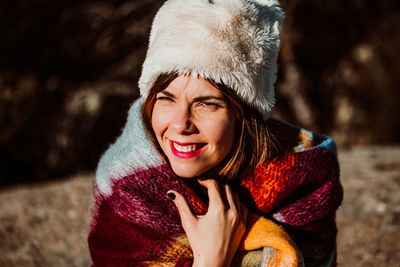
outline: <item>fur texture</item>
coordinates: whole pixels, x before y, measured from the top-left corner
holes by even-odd
[[[224,83],[248,104],[258,109],[266,119],[274,104],[274,84],[276,80],[277,60],[280,45],[279,24],[284,16],[277,0],[216,0],[212,1],[204,0],[168,0],[160,9],[154,19],[150,36],[149,46],[139,82],[140,93],[145,99],[156,78],[162,73],[177,72],[178,74],[197,75],[203,78],[209,78],[218,83]]]

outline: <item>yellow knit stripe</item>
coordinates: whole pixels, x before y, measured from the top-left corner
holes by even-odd
[[[183,257],[192,258],[193,256],[191,248],[188,240],[186,234],[181,234],[183,235],[178,236],[174,241],[170,243],[166,249],[164,250],[163,254],[159,256],[159,261],[161,265],[161,262],[174,262],[179,257]]]
[[[284,230],[284,229],[273,222],[265,218],[249,212],[247,222],[247,231],[240,247],[241,250],[254,250],[266,247],[271,247],[277,250],[277,253],[273,254],[268,262],[267,266],[298,266],[299,260],[298,253],[295,245],[288,234]]]
[[[294,148],[294,152],[306,151],[307,150],[311,149],[313,146],[312,141],[313,143],[313,136],[312,132],[308,131],[304,129],[301,129],[298,136],[299,140],[299,141],[298,145]]]
[[[260,266],[260,263],[262,263],[263,257],[263,251],[261,248],[260,250],[246,251],[237,251],[233,260],[232,259],[231,267],[249,267]]]

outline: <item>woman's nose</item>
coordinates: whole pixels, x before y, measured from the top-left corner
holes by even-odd
[[[171,122],[171,126],[173,130],[180,134],[185,134],[191,133],[193,132],[195,128],[192,119],[190,108],[181,108],[176,110],[173,115],[172,121]]]

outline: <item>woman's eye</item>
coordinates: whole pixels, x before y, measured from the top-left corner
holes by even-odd
[[[161,101],[166,102],[172,101],[174,100],[170,97],[162,96],[160,96],[156,98],[157,101]]]
[[[205,106],[217,106],[217,104],[210,102],[203,102],[202,105]]]
[[[199,107],[209,110],[215,110],[219,108],[220,106],[219,104],[212,102],[201,102],[200,104],[199,102]]]

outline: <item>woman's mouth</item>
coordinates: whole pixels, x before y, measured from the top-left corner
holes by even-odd
[[[191,158],[197,156],[203,149],[206,145],[205,143],[181,143],[174,141],[170,140],[171,147],[172,153],[176,156],[180,158]]]

